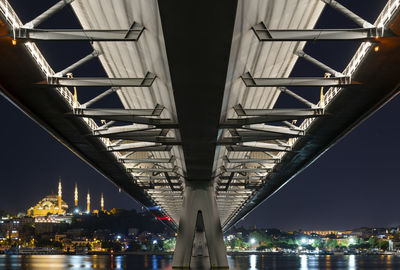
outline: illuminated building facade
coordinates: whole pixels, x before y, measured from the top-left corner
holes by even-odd
[[[103,193],[101,193],[101,211],[105,212],[104,211],[104,200]]]
[[[78,206],[78,190],[77,183],[75,183],[74,198],[74,205],[76,209]]]
[[[59,180],[58,191],[57,195],[49,195],[45,197],[34,206],[27,210],[27,215],[33,217],[43,217],[49,215],[62,215],[67,214],[69,208],[67,203],[62,199],[62,187],[61,180]],[[75,182],[74,197],[74,208],[70,209],[71,213],[77,214],[81,214],[81,211],[79,211],[78,200],[78,188]],[[90,199],[91,201],[89,190],[87,196],[87,200],[86,213],[91,213],[91,204]],[[104,197],[102,192],[101,194],[100,203],[101,211],[103,212],[105,211],[104,206]],[[97,214],[100,211],[96,210]]]
[[[62,200],[62,191],[61,180],[59,180],[58,190],[58,194],[56,195],[49,195],[45,197],[34,206],[28,209],[27,214],[29,216],[35,217],[40,216],[45,216],[49,214],[54,215],[61,215],[66,213],[68,209],[68,206],[66,202]]]
[[[88,190],[87,199],[87,213],[90,213],[90,194]]]

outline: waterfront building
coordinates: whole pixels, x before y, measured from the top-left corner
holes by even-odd
[[[61,178],[59,181],[58,190],[58,194],[48,195],[41,200],[34,206],[28,209],[27,211],[27,215],[32,217],[51,215],[62,215],[66,213],[67,213],[68,207],[67,203],[66,202],[62,200],[62,193]]]
[[[341,233],[335,230],[304,230],[306,231],[301,231],[301,233],[308,235],[316,235],[314,234],[322,236],[331,235],[337,235]]]

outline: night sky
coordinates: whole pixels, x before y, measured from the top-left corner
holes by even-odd
[[[400,140],[400,130],[398,117],[400,113],[400,99],[397,97],[367,120],[284,187],[250,214],[237,225],[264,227],[274,227],[286,230],[301,229],[344,229],[365,226],[392,226],[400,224],[400,214],[397,209],[400,204],[400,182],[398,177]],[[133,208],[140,209],[138,204],[88,165],[59,143],[45,131],[5,99],[0,96],[0,113],[2,117],[0,137],[1,144],[0,165],[0,208],[15,213],[24,211],[35,204],[44,196],[57,191],[57,183],[60,176],[63,182],[63,199],[72,206],[74,182],[78,183],[81,208],[85,207],[86,192],[90,189],[93,208],[99,208],[100,193],[104,192],[106,209],[114,207],[129,209]],[[332,43],[314,43],[306,45],[305,52],[340,71],[345,67],[360,44],[356,42],[334,42]],[[53,69],[60,70],[91,52],[89,44],[58,44],[40,44],[40,48]],[[382,0],[370,1],[350,0],[340,2],[373,23],[387,1]],[[10,2],[23,22],[27,22],[51,5],[51,1],[14,0]],[[340,28],[357,27],[353,23],[330,8],[326,8],[317,24],[317,28]],[[42,25],[41,28],[72,27],[79,27],[71,10],[67,8]],[[322,76],[323,72],[300,60],[291,76]],[[103,76],[104,72],[95,61],[76,71],[78,75]],[[319,90],[293,89],[313,101],[318,101]],[[282,97],[278,102],[277,107],[298,106],[286,97]],[[118,106],[118,102],[114,99],[98,106]],[[88,98],[82,95],[80,101]]]

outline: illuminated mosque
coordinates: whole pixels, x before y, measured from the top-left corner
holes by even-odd
[[[58,184],[58,194],[48,195],[41,200],[34,206],[27,210],[27,215],[34,217],[52,215],[64,215],[68,213],[69,207],[67,203],[62,200],[62,189],[61,178]],[[78,189],[77,184],[75,184],[74,199],[74,207],[75,208],[71,209],[75,214],[80,213],[78,206]],[[91,213],[90,202],[90,194],[88,191],[87,198],[87,204],[86,213]],[[100,203],[101,211],[104,212],[104,202],[103,193],[101,193],[101,199]],[[93,213],[98,213],[98,210],[93,210]]]

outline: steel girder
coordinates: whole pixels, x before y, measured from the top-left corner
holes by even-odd
[[[351,78],[346,76],[342,77],[332,77],[328,78],[312,77],[303,77],[281,78],[255,78],[249,73],[245,73],[241,77],[247,88],[248,87],[286,87],[290,86],[307,87],[331,87],[336,86],[341,87],[355,85],[359,85],[360,83],[352,80]]]
[[[262,117],[260,116],[271,117],[284,117],[285,121],[289,118],[286,117],[294,117],[289,119],[293,119],[297,117],[306,117],[319,115],[323,115],[323,109],[319,108],[306,108],[286,109],[282,109],[278,108],[274,109],[252,109],[244,108],[240,103],[233,107],[235,111],[238,116],[257,116]],[[284,121],[282,120],[276,120],[279,121]]]
[[[159,143],[152,143],[142,142],[140,143],[128,143],[115,146],[112,146],[108,147],[108,151],[114,152],[125,151],[145,152],[152,151],[164,151],[168,152],[172,149],[172,145],[163,145]]]
[[[164,109],[164,106],[157,104],[155,108],[153,109],[130,109],[108,108],[101,109],[97,108],[74,108],[73,112],[75,116],[79,116],[95,118],[109,117],[116,116],[160,116],[160,115]]]
[[[241,158],[243,159],[237,158],[230,158],[227,156],[225,156],[224,159],[225,162],[230,163],[239,163],[243,164],[248,163],[258,163],[271,164],[275,164],[280,162],[280,159],[272,159],[250,158]]]
[[[139,159],[123,158],[119,159],[120,162],[125,163],[134,163],[138,164],[143,163],[149,163],[153,164],[164,163],[172,163],[177,159],[173,156],[170,157],[172,158],[159,158]]]
[[[268,143],[258,143],[260,142],[254,143],[249,142],[245,142],[239,145],[234,145],[226,146],[227,150],[230,152],[255,152],[276,151],[282,151],[286,152],[291,151],[291,147],[289,146],[280,145],[276,144]]]
[[[262,116],[253,117],[245,118],[240,118],[228,119],[219,125],[222,128],[239,128],[248,125],[261,124],[266,123],[288,121],[297,120],[307,118],[313,118],[323,116],[323,109],[292,109],[294,110],[286,109],[281,111],[277,109],[278,110],[269,110],[270,112]]]
[[[117,126],[106,128],[101,128],[97,130],[93,131],[93,132],[92,136],[103,137],[111,138],[114,136],[125,135],[130,136],[128,135],[135,136],[140,136],[144,137],[149,136],[149,137],[156,136],[166,136],[169,130],[168,129],[148,128],[140,128],[135,125],[126,125],[122,126]]]
[[[101,30],[70,29],[39,29],[21,28],[17,28],[10,32],[9,36],[13,38],[25,41],[30,41],[34,42],[39,41],[87,41],[91,42],[96,41],[126,41],[128,42],[137,41],[140,37],[144,29],[144,27],[134,23],[131,29]]]
[[[114,115],[94,116],[90,116],[77,114],[74,116],[81,117],[98,118],[104,120],[114,121],[119,122],[126,122],[145,125],[154,126],[155,128],[170,129],[174,129],[178,128],[178,123],[170,119],[160,118],[151,118],[139,116],[132,115],[127,112],[125,115],[117,115],[119,114]]]
[[[178,168],[176,166],[172,168],[129,168],[125,169],[130,173],[135,172],[154,173],[161,173],[176,172]]]
[[[285,139],[303,136],[304,135],[304,131],[296,129],[281,126],[263,125],[263,129],[247,128],[240,124],[235,128],[230,128],[229,131],[232,137],[225,137],[219,140],[217,144],[224,145],[232,145],[238,143],[244,142],[263,141],[281,139]]]
[[[45,85],[59,87],[63,86],[68,87],[114,87],[151,87],[156,77],[157,76],[153,74],[148,71],[144,78],[111,78],[89,77],[77,77],[73,78],[57,77],[48,77],[46,81],[42,81],[37,83],[37,85]]]
[[[267,28],[263,21],[252,28],[259,41],[265,42],[286,41],[346,41],[344,40],[372,41],[376,38],[394,36],[394,33],[390,29],[378,28],[375,27],[369,28],[341,29],[303,29],[299,30],[295,29],[287,29],[271,30]]]

